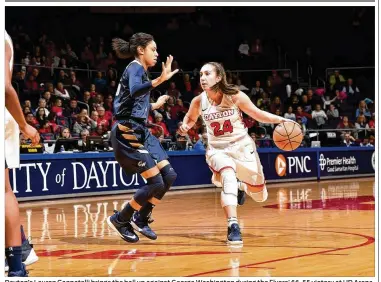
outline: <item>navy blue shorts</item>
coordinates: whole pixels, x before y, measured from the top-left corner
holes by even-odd
[[[127,174],[141,173],[156,166],[157,163],[168,159],[168,155],[157,138],[151,134],[147,127],[143,124],[132,120],[127,120],[125,121],[117,121],[113,126],[111,132],[111,142],[114,152],[115,157],[119,164]]]

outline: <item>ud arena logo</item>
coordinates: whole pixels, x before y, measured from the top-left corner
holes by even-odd
[[[275,162],[275,169],[278,176],[282,177],[286,174],[287,166],[285,157],[283,155],[279,154],[276,159]]]

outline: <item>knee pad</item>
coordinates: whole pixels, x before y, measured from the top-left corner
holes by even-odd
[[[238,185],[235,173],[232,169],[226,169],[221,172],[221,176],[222,184],[223,189],[221,193],[221,203],[222,207],[229,206],[237,206]]]
[[[175,171],[172,167],[171,165],[167,165],[160,171],[164,181],[164,183],[167,188],[168,191],[171,186],[172,186],[175,181],[177,177],[177,173]]]
[[[170,188],[175,181],[177,177],[177,173],[174,170],[171,165],[167,165],[160,171],[164,182],[164,185],[163,190],[158,192],[154,197],[160,200],[164,197],[165,194]]]
[[[247,192],[254,201],[259,202],[265,202],[267,200],[268,196],[268,192],[266,187],[264,184],[262,191],[258,192],[253,192],[247,191]]]
[[[139,189],[136,193],[135,192],[134,198],[137,203],[142,206],[151,198],[155,195],[163,191],[164,189],[164,182],[162,176],[159,174],[155,176],[147,179],[147,184]]]

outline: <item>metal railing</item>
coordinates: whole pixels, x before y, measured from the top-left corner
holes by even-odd
[[[334,67],[326,68],[325,73],[327,82],[329,80],[329,76],[336,70],[366,70],[375,69],[375,67],[373,66],[357,66],[353,67]]]

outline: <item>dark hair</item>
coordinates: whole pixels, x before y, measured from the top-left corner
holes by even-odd
[[[239,88],[235,85],[231,84],[228,84],[227,81],[226,73],[222,65],[218,63],[214,62],[209,62],[204,65],[210,64],[208,65],[212,65],[215,69],[216,73],[216,75],[221,77],[221,80],[212,87],[211,88],[212,91],[218,92],[222,92],[223,94],[230,95],[235,95],[239,93],[240,92]]]
[[[154,40],[153,36],[149,34],[143,33],[135,33],[129,40],[129,42],[119,38],[114,38],[112,41],[112,47],[118,57],[122,59],[130,58],[130,57],[138,55],[137,50],[138,46],[145,48],[150,42]]]

